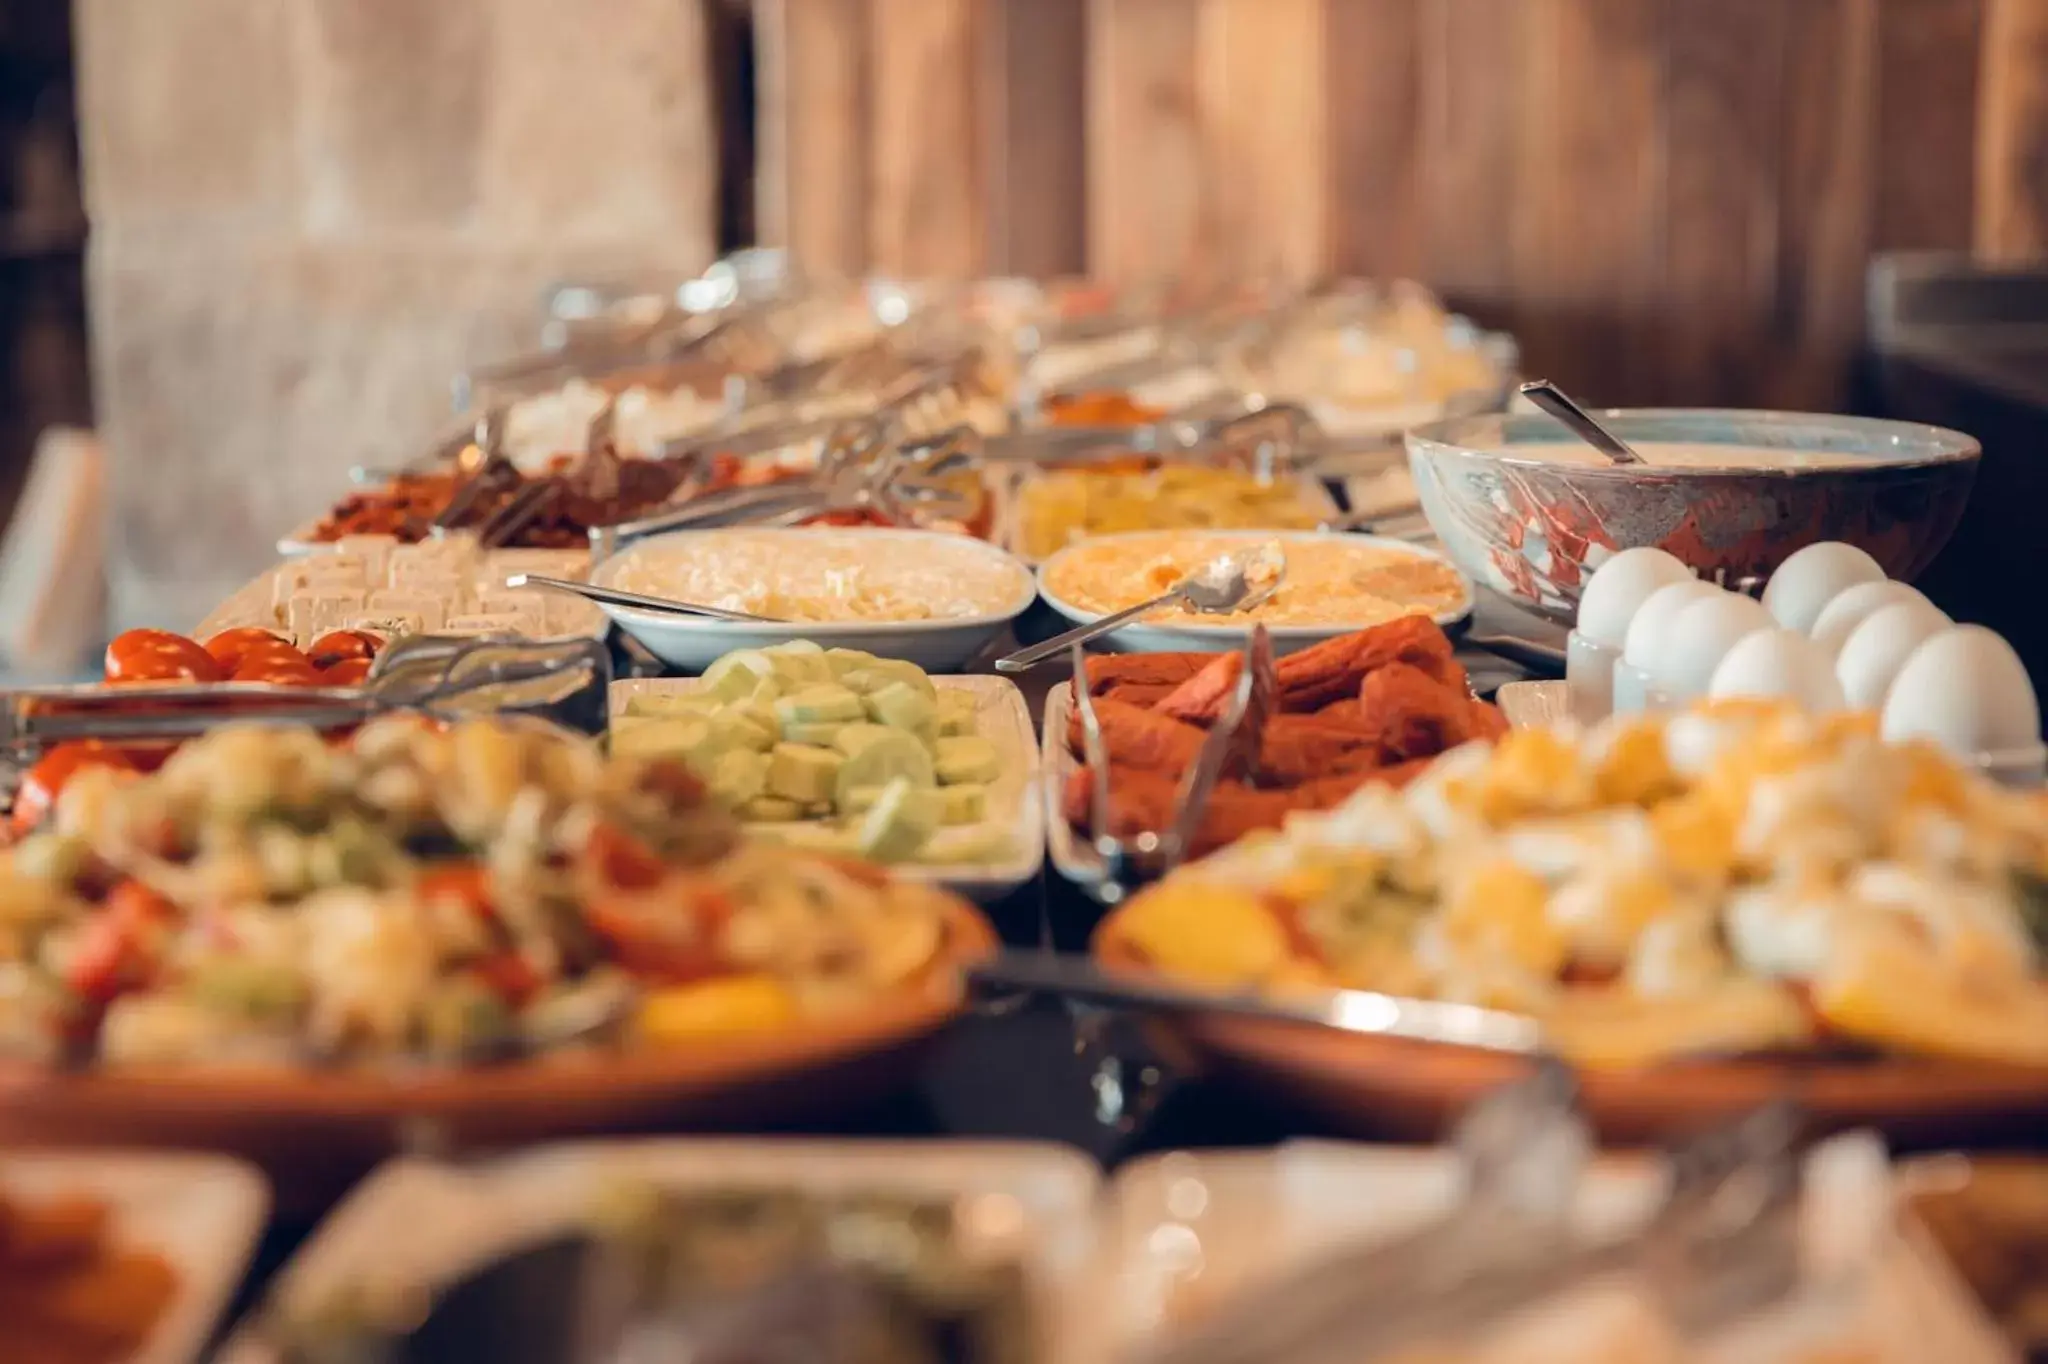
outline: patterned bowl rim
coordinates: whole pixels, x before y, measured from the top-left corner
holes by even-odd
[[[1506,453],[1497,446],[1507,431],[1554,432],[1569,440],[1570,434],[1556,419],[1542,413],[1472,414],[1420,425],[1405,433],[1409,454],[1433,459],[1449,457],[1477,464],[1556,472],[1571,479],[1625,483],[1655,480],[1689,481],[1770,479],[1793,480],[1969,464],[1981,458],[1982,446],[1976,438],[1953,429],[1889,419],[1766,410],[1698,408],[1618,408],[1597,410],[1595,415],[1627,439],[1633,424],[1647,422],[1737,423],[1825,433],[1869,446],[1870,464],[1801,467],[1660,467],[1647,471],[1630,466],[1558,463]],[[1738,445],[1741,441],[1701,438],[1701,443]],[[1910,449],[1914,453],[1887,459],[1887,450]]]

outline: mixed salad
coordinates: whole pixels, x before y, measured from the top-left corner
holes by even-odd
[[[40,824],[0,856],[0,1053],[118,1065],[214,1062],[467,1062],[575,1047],[683,1041],[854,1009],[921,976],[945,944],[951,904],[935,891],[891,883],[870,867],[752,845],[682,763],[604,756],[584,739],[544,726],[488,719],[437,727],[410,716],[376,720],[339,743],[297,727],[228,726],[181,747],[153,774],[114,764],[85,764],[70,775]]]

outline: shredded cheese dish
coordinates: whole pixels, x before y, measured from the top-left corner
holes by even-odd
[[[1081,542],[1047,562],[1043,576],[1048,593],[1082,612],[1107,614],[1156,596],[1223,555],[1255,552],[1263,561],[1278,556],[1282,575],[1278,591],[1251,610],[1224,615],[1202,615],[1180,605],[1147,615],[1148,623],[1177,625],[1230,624],[1258,621],[1275,626],[1327,626],[1337,629],[1361,629],[1409,614],[1433,615],[1462,608],[1470,599],[1463,576],[1442,560],[1340,535],[1275,537],[1264,541],[1255,535],[1160,532]]]
[[[1053,469],[1023,482],[1016,491],[1017,546],[1028,558],[1045,558],[1069,543],[1095,536],[1146,529],[1314,529],[1321,515],[1298,480],[1262,481],[1245,471],[1184,465],[1148,469]]]
[[[1827,1040],[1885,1051],[2048,1067],[2048,995],[2032,930],[2048,897],[2048,807],[2039,795],[2001,789],[1927,745],[1885,745],[1867,715],[1808,718],[1770,705],[1728,703],[1675,717],[1621,718],[1589,731],[1527,730],[1451,752],[1402,792],[1373,785],[1327,815],[1296,817],[1282,833],[1249,838],[1141,894],[1106,930],[1165,970],[1237,986],[1281,987],[1303,981],[1476,1003],[1536,1015],[1562,1049],[1584,1064],[1635,1065],[1678,1055],[1808,1048]]]
[[[797,531],[735,529],[701,532],[643,543],[603,566],[596,579],[606,586],[791,621],[814,622],[893,622],[966,619],[1013,613],[1027,604],[1033,592],[1030,574],[1020,563],[985,546],[951,535],[810,527]]]

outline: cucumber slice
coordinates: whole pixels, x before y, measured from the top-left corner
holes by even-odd
[[[747,704],[762,706],[772,706],[783,694],[786,689],[782,679],[777,676],[771,675],[761,679],[755,686],[751,693],[740,699]]]
[[[878,785],[850,788],[840,793],[838,801],[838,813],[847,816],[863,816],[878,800],[884,788]]]
[[[720,728],[704,717],[639,718],[623,717],[611,727],[611,751],[618,756],[681,758],[700,773],[707,770],[711,762],[730,745]]]
[[[916,731],[932,726],[936,718],[936,706],[932,699],[909,684],[895,680],[864,698],[867,715],[879,723],[903,730]]]
[[[879,658],[867,668],[894,681],[899,681],[914,688],[936,705],[937,688],[925,671],[913,663],[898,659]]]
[[[736,745],[762,753],[769,751],[780,737],[779,723],[771,707],[758,707],[748,701],[723,705],[712,716],[713,723],[724,728]]]
[[[669,691],[654,691],[635,694],[628,698],[624,714],[630,717],[659,717],[709,715],[720,709],[722,704],[718,697],[700,688],[685,692]]]
[[[825,722],[841,724],[866,718],[862,700],[855,692],[830,683],[803,687],[787,694],[775,703],[775,710],[780,724],[785,728],[791,724]]]
[[[725,807],[736,810],[765,794],[769,761],[762,753],[742,748],[724,752],[712,763],[705,779],[711,795]]]
[[[796,802],[772,795],[761,795],[750,800],[737,809],[742,818],[752,821],[771,822],[794,822],[802,819],[802,807]]]
[[[860,650],[835,647],[825,650],[825,656],[836,680],[849,672],[868,668],[879,660],[875,654]]]
[[[847,726],[834,722],[801,722],[783,725],[781,738],[792,743],[833,748],[838,735]]]
[[[937,793],[941,802],[941,824],[948,826],[956,826],[980,823],[987,818],[987,788],[977,784],[960,784],[939,787]]]
[[[722,702],[736,701],[750,696],[764,679],[773,679],[775,671],[772,659],[763,650],[738,650],[716,659],[702,674],[702,687]]]
[[[845,758],[838,769],[833,788],[835,803],[844,808],[848,794],[859,787],[881,787],[899,778],[918,788],[929,788],[936,784],[931,754],[914,736],[891,731],[867,742],[858,753]]]
[[[861,821],[857,833],[857,848],[863,856],[880,863],[899,862],[913,857],[939,827],[939,815],[934,792],[917,790],[906,778],[899,777],[887,783],[873,805]]]
[[[767,782],[768,792],[803,805],[832,800],[836,787],[836,779],[844,761],[838,753],[828,748],[785,742],[776,745],[770,752]]]
[[[934,769],[939,781],[945,785],[968,784],[984,784],[995,780],[1000,774],[1000,760],[994,745],[987,739],[977,736],[942,737],[936,741]]]
[[[824,649],[812,641],[793,640],[772,646],[763,651],[770,659],[777,677],[791,688],[832,683],[834,671],[827,660]]]
[[[850,669],[836,676],[838,683],[864,697],[887,685],[893,680],[886,674],[869,666]]]
[[[856,722],[840,726],[832,745],[845,756],[854,756],[874,742],[899,732],[886,726],[865,722]]]

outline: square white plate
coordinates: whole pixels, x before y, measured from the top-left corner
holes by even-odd
[[[939,884],[977,901],[997,900],[1035,877],[1043,864],[1045,847],[1042,801],[1039,797],[1039,746],[1026,699],[1014,683],[1003,677],[976,675],[931,677],[934,687],[973,695],[976,706],[975,733],[989,740],[998,754],[999,776],[987,789],[987,818],[975,825],[940,831],[938,839],[980,837],[986,829],[1008,830],[1011,842],[1006,855],[978,862],[907,862],[891,868],[902,875]],[[614,680],[609,693],[610,715],[623,715],[633,697],[665,693],[686,694],[701,687],[701,678],[653,678]]]
[[[0,1191],[31,1201],[78,1193],[105,1201],[111,1212],[111,1234],[121,1246],[162,1254],[178,1276],[172,1304],[130,1364],[190,1364],[200,1358],[220,1315],[239,1284],[269,1211],[269,1186],[253,1167],[225,1156],[167,1152],[19,1150],[0,1152]]]

